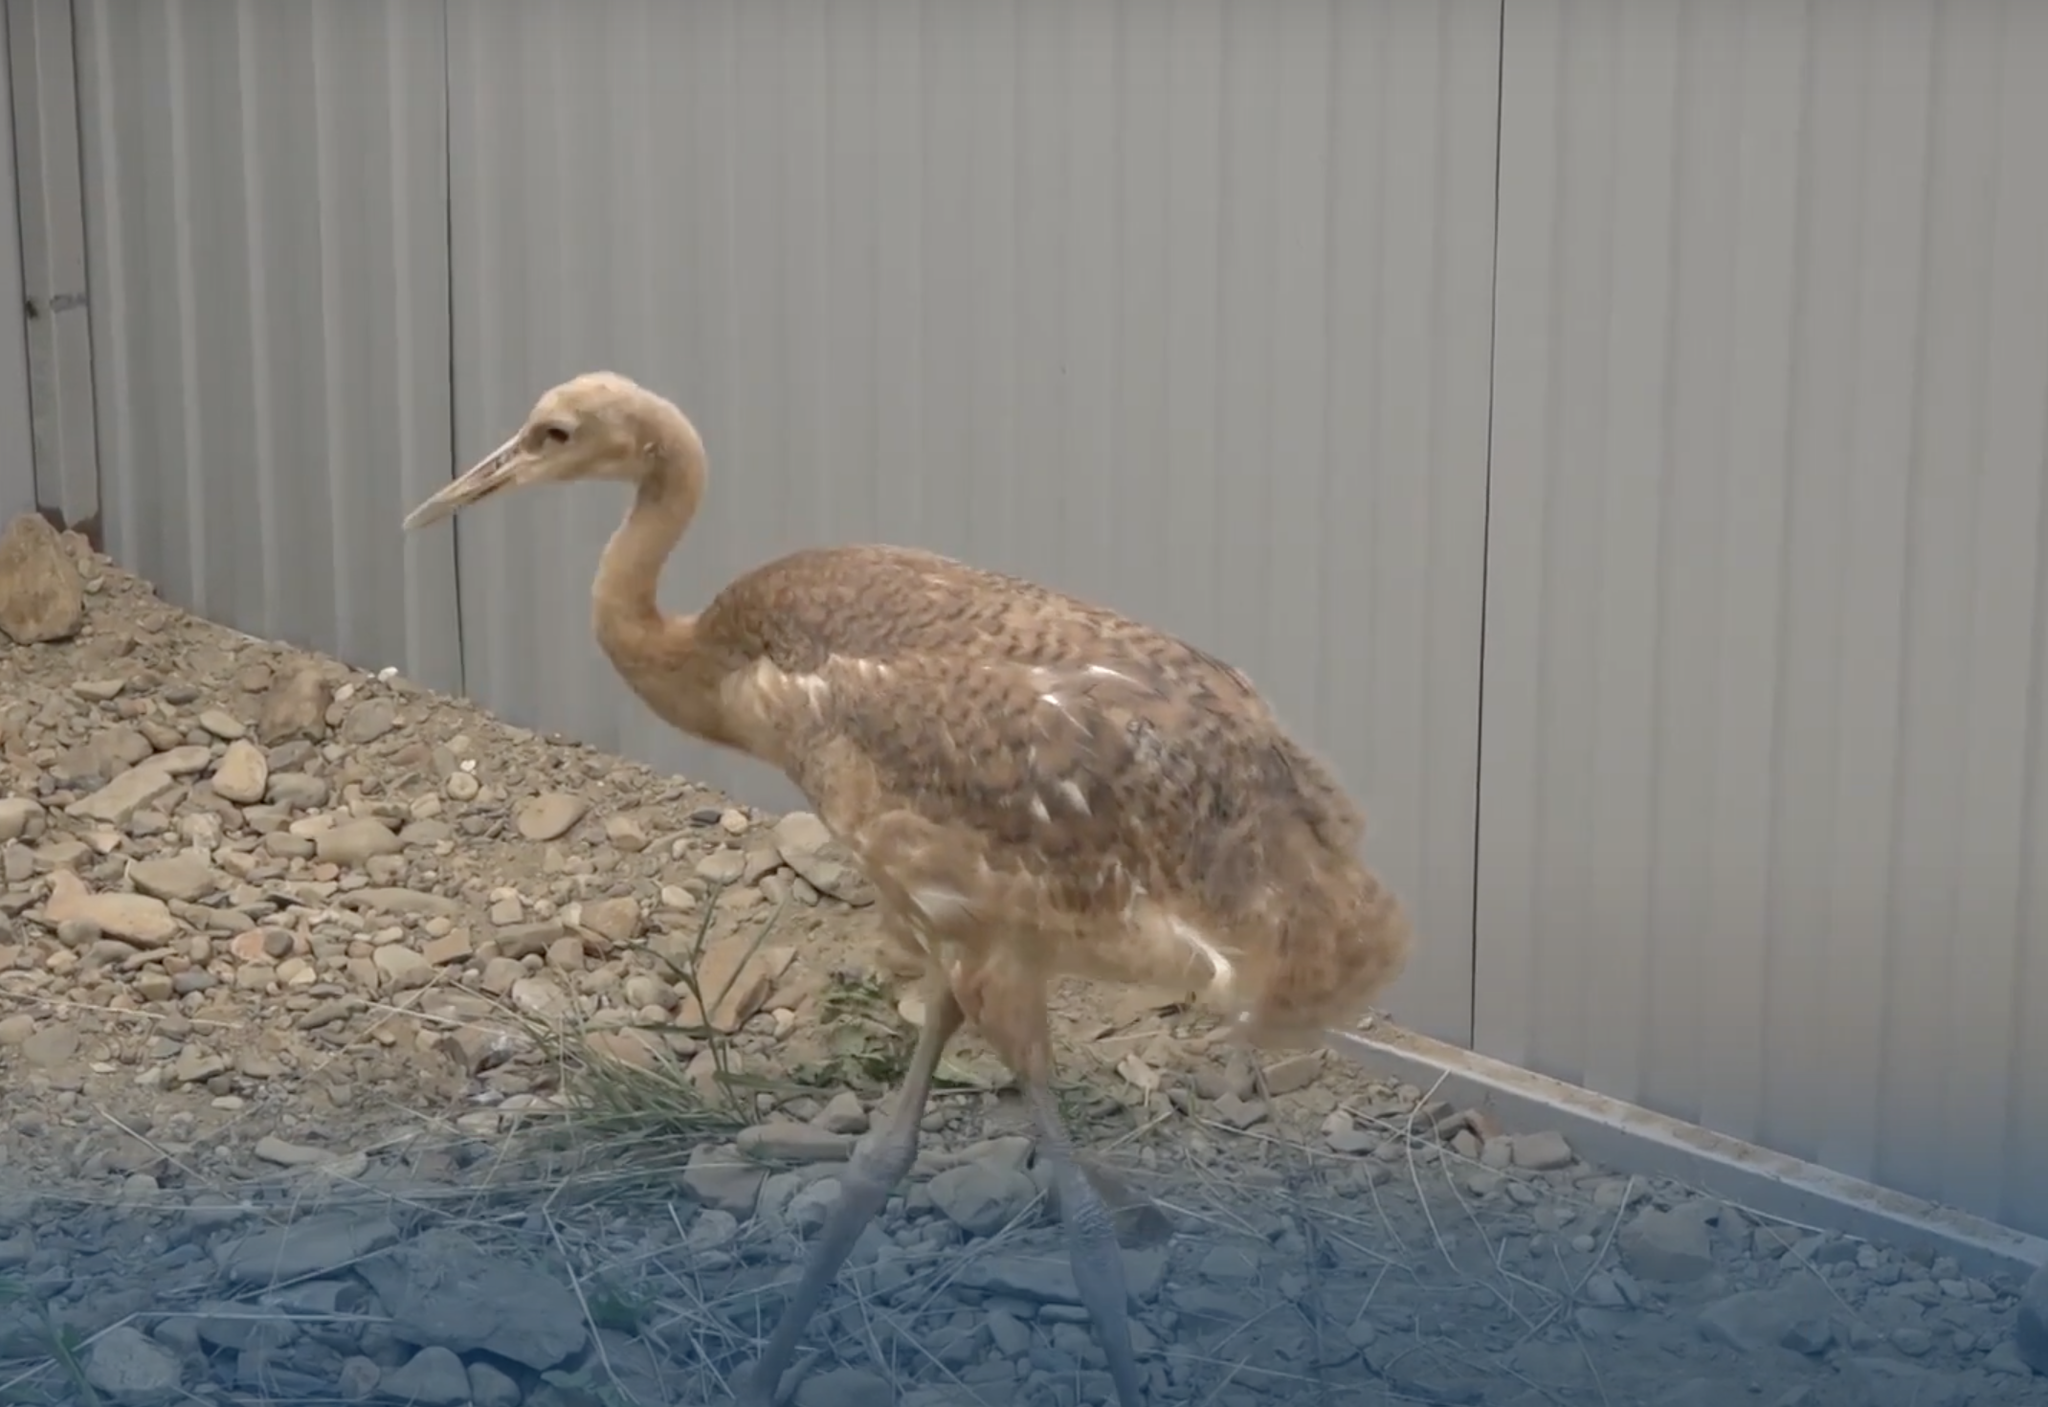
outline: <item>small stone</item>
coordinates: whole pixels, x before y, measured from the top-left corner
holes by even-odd
[[[555,840],[566,834],[582,819],[589,809],[588,800],[570,793],[552,792],[525,799],[515,808],[514,821],[520,835],[529,841],[544,842]]]
[[[947,1218],[971,1237],[990,1237],[1019,1218],[1037,1200],[1038,1188],[1028,1175],[1009,1167],[978,1161],[944,1170],[931,1179],[927,1189],[932,1201]]]
[[[67,1023],[48,1026],[36,1031],[21,1042],[19,1047],[23,1058],[30,1065],[46,1069],[58,1068],[72,1062],[81,1044],[77,1028]]]
[[[1214,1101],[1215,1113],[1220,1121],[1231,1128],[1242,1130],[1251,1128],[1266,1119],[1269,1113],[1267,1105],[1262,1100],[1246,1100],[1233,1091],[1227,1090]]]
[[[613,945],[623,947],[632,943],[639,933],[642,917],[638,901],[630,897],[619,897],[600,900],[583,905],[582,924]]]
[[[396,723],[396,707],[389,699],[373,698],[359,703],[350,709],[341,729],[341,741],[354,746],[364,746],[377,741],[390,732]]]
[[[44,911],[53,925],[80,920],[94,924],[100,932],[140,946],[156,948],[168,942],[179,930],[179,924],[162,900],[145,895],[124,893],[91,894],[73,872],[61,869],[53,872],[50,892]]]
[[[216,892],[220,886],[220,875],[203,859],[187,853],[134,861],[128,866],[127,877],[137,890],[160,899],[188,902],[196,902]]]
[[[852,1155],[853,1140],[845,1135],[833,1133],[815,1126],[790,1122],[774,1122],[741,1129],[735,1140],[740,1152],[750,1157],[798,1163],[844,1161]]]
[[[1701,1278],[1713,1270],[1714,1262],[1705,1222],[1701,1217],[1682,1211],[1667,1211],[1647,1207],[1620,1232],[1619,1241],[1623,1259],[1632,1272],[1644,1278],[1667,1282],[1683,1282]]]
[[[427,963],[436,966],[446,966],[467,961],[473,955],[473,947],[469,933],[463,929],[456,929],[444,935],[429,940],[422,949],[421,955]]]
[[[197,721],[201,729],[226,743],[243,738],[247,730],[244,724],[232,715],[218,709],[208,709],[200,712]]]
[[[156,801],[176,786],[175,778],[158,758],[130,768],[102,787],[66,808],[67,813],[85,820],[98,821],[111,826],[124,826],[133,818],[136,812]]]
[[[376,1393],[381,1376],[381,1370],[375,1361],[359,1355],[353,1355],[343,1360],[338,1371],[338,1391],[344,1401],[359,1402],[366,1400]]]
[[[835,1093],[813,1120],[815,1126],[832,1134],[857,1135],[866,1132],[870,1124],[869,1117],[858,1096],[848,1089]]]
[[[30,825],[44,815],[44,808],[34,799],[26,797],[0,797],[0,844],[20,840],[27,832]]]
[[[699,860],[694,868],[695,874],[706,882],[717,885],[725,885],[737,882],[745,871],[746,859],[742,852],[727,847],[713,852]]]
[[[373,818],[358,818],[342,822],[319,832],[314,837],[316,857],[321,861],[346,866],[364,866],[374,857],[400,853],[403,843],[384,823]]]
[[[480,1361],[467,1365],[470,1401],[477,1407],[518,1407],[522,1399],[521,1388],[515,1380],[491,1363]]]
[[[212,776],[214,794],[239,805],[252,805],[264,799],[269,780],[269,764],[263,749],[247,738],[239,738],[228,745]]]
[[[644,851],[650,843],[650,837],[640,822],[633,817],[625,815],[616,815],[605,818],[604,829],[607,840],[617,849],[624,853],[632,854]]]
[[[806,1376],[797,1386],[791,1400],[791,1407],[896,1407],[897,1398],[895,1391],[886,1380],[867,1370],[849,1367],[836,1367]]]
[[[1298,1092],[1315,1083],[1323,1070],[1324,1054],[1319,1049],[1289,1056],[1266,1066],[1262,1072],[1266,1092],[1275,1098]]]
[[[858,907],[874,904],[877,894],[849,850],[839,843],[816,815],[802,811],[786,814],[775,825],[773,835],[776,848],[788,866],[818,891]]]
[[[149,1407],[168,1400],[180,1391],[183,1370],[177,1356],[130,1325],[118,1324],[104,1331],[83,1353],[82,1374],[92,1386],[127,1407]]]
[[[0,631],[17,645],[53,643],[76,636],[83,623],[85,607],[83,585],[74,559],[57,530],[37,513],[19,514],[0,535]]]
[[[448,1348],[436,1345],[422,1348],[405,1364],[381,1374],[380,1389],[383,1396],[437,1407],[450,1407],[470,1400],[470,1380],[461,1358]]]
[[[1511,1160],[1514,1166],[1535,1171],[1550,1171],[1568,1167],[1574,1160],[1574,1153],[1562,1135],[1551,1130],[1515,1135],[1510,1138]]]
[[[752,1216],[767,1174],[766,1169],[748,1160],[734,1146],[701,1143],[694,1148],[680,1179],[702,1205],[741,1217]]]
[[[277,678],[264,696],[259,709],[256,732],[261,741],[271,747],[296,739],[317,743],[324,739],[327,730],[326,715],[332,701],[332,688],[318,668],[309,664]]]
[[[553,978],[543,975],[520,977],[512,983],[509,994],[514,1004],[531,1014],[547,1019],[566,1016],[575,1009],[570,997]]]

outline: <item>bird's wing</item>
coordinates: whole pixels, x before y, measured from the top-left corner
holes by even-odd
[[[1348,812],[1313,762],[1282,734],[1241,675],[1206,662],[1184,669],[1132,652],[1105,649],[1099,657],[1040,664],[1005,658],[906,653],[880,660],[834,654],[800,675],[763,661],[750,678],[760,708],[776,712],[785,769],[831,827],[866,852],[929,850],[946,837],[957,839],[958,864],[1022,867],[1069,885],[1066,903],[1100,903],[1105,884],[1147,882],[1147,871],[1201,875],[1220,900],[1258,863],[1259,820],[1278,806],[1316,825],[1319,812],[1336,842],[1345,844]],[[886,816],[901,838],[890,843],[878,828]]]

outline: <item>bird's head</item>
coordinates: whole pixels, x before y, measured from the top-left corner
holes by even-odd
[[[403,522],[407,530],[429,525],[500,491],[537,483],[601,480],[641,483],[665,463],[701,474],[702,447],[693,427],[673,404],[620,374],[590,371],[544,391],[516,434],[411,511]]]

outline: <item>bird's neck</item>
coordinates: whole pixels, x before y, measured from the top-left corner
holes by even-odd
[[[592,588],[594,625],[601,641],[660,631],[663,621],[657,601],[658,578],[666,560],[689,527],[702,495],[702,469],[681,463],[673,456],[657,460],[658,469],[638,483],[635,499],[604,551]]]
[[[657,583],[664,563],[687,530],[701,501],[703,480],[702,452],[693,434],[655,459],[656,469],[639,482],[634,501],[603,553],[593,586],[593,627],[602,649],[634,693],[667,722],[701,738],[730,746],[737,745],[725,720],[718,691],[719,665],[700,641],[694,616],[664,616],[657,603]]]

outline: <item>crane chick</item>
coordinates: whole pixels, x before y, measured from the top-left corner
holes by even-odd
[[[591,595],[595,637],[632,692],[673,727],[779,767],[860,862],[877,890],[883,930],[921,970],[926,1019],[893,1109],[854,1165],[742,1398],[768,1404],[803,1331],[859,1236],[912,1165],[933,1076],[945,1046],[970,1021],[1021,1082],[1056,1189],[1074,1272],[1122,1407],[1141,1407],[1141,1379],[1129,1335],[1124,1268],[1108,1207],[1077,1161],[1053,1095],[1047,987],[1060,974],[1199,993],[1252,1045],[1307,1046],[1354,1022],[1405,967],[1413,942],[1404,906],[1360,859],[1364,820],[1323,764],[1284,731],[1245,675],[1194,646],[1093,603],[922,550],[865,544],[800,550],[740,575],[696,615],[666,616],[656,603],[659,570],[698,512],[708,472],[701,437],[675,404],[620,375],[593,371],[545,391],[517,433],[407,516],[414,529],[512,487],[595,479],[631,484],[634,501],[600,558]]]

